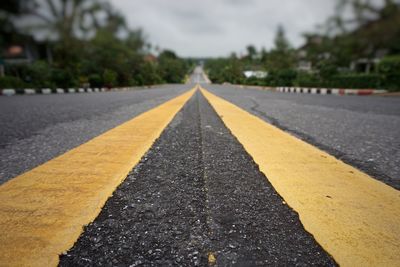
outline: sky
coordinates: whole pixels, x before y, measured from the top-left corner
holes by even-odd
[[[304,40],[301,33],[315,30],[317,24],[321,24],[334,12],[335,0],[110,0],[113,6],[125,16],[130,27],[143,29],[149,42],[164,49],[173,49],[179,56],[190,57],[207,57],[228,56],[231,52],[244,53],[247,44],[253,44],[259,49],[263,47],[272,48],[277,26],[281,24],[285,28],[288,39],[294,47],[300,46]]]

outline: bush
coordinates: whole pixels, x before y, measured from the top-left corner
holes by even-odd
[[[103,85],[102,77],[98,74],[91,74],[88,79],[88,83],[89,82],[91,87],[102,87]]]
[[[264,86],[265,84],[265,79],[260,79],[256,77],[253,76],[245,79],[244,78],[243,84],[248,85],[260,86]]]
[[[48,63],[47,63],[43,61],[38,61],[28,66],[27,73],[27,77],[33,87],[42,88],[42,87],[49,88],[54,88],[56,87],[54,83],[52,81],[52,70]]]
[[[9,88],[15,88],[13,89],[20,88],[25,88],[27,87],[26,83],[19,78],[18,77],[8,76],[3,76],[5,77],[0,77],[0,88],[4,89]]]
[[[393,91],[398,90],[400,90],[400,55],[395,56],[386,57],[379,63],[378,68],[378,73],[382,75],[383,79],[383,83],[382,85],[389,90]]]
[[[299,73],[294,83],[296,86],[305,87],[318,87],[337,88],[362,89],[375,88],[380,88],[382,84],[382,76],[378,74],[358,74],[356,73],[335,75],[330,78],[327,78],[323,80],[316,74],[303,73]]]
[[[322,82],[320,78],[316,75],[308,73],[303,72],[299,72],[296,79],[294,82],[294,85],[302,87],[320,87],[322,84]]]
[[[160,78],[159,72],[156,65],[152,63],[146,62],[144,63],[143,63],[138,71],[137,75],[135,75],[135,85],[149,85],[160,84],[163,82],[161,76]]]
[[[103,71],[103,81],[106,86],[111,87],[115,86],[117,81],[117,73],[114,71],[107,69]]]
[[[272,86],[292,86],[297,77],[297,71],[290,69],[285,69],[283,70],[275,70],[270,72],[266,79],[266,81],[267,85]]]
[[[51,80],[57,87],[66,88],[70,87],[74,87],[78,86],[79,82],[76,80],[74,76],[70,71],[61,69],[53,69],[51,73]]]
[[[337,66],[332,64],[326,63],[319,65],[319,76],[320,76],[322,80],[328,80],[332,79],[332,77],[336,76],[338,73]]]
[[[342,75],[337,75],[332,77],[332,79],[323,84],[323,87],[346,88],[362,89],[373,88],[380,88],[381,84],[382,78],[379,74],[340,74]]]

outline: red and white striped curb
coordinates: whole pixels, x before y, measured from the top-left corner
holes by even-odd
[[[277,86],[276,91],[280,92],[297,93],[315,94],[328,95],[330,94],[335,95],[370,95],[382,93],[386,93],[387,91],[386,90],[368,89],[347,89],[325,88],[315,88],[293,87],[278,87]]]

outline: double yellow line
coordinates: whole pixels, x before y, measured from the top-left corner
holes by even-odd
[[[376,180],[320,150],[284,132],[226,101],[201,88],[201,91],[233,134],[253,158],[267,178],[289,206],[299,213],[300,219],[304,226],[338,263],[345,266],[400,266],[400,192]],[[0,187],[0,266],[57,266],[59,255],[72,247],[86,225],[94,220],[109,197],[160,135],[164,129],[192,95],[196,89],[192,90],[153,109],[32,170],[11,180]]]

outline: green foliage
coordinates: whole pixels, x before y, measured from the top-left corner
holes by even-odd
[[[347,68],[353,60],[364,59],[373,60],[383,52],[393,55],[400,53],[400,1],[396,0],[387,0],[383,1],[378,5],[368,0],[338,0],[336,10],[334,16],[330,17],[318,33],[304,35],[307,39],[306,44],[302,49],[307,52],[306,59],[312,62],[314,67],[322,60],[327,59],[337,67]]]
[[[169,50],[164,50],[159,56],[159,68],[161,76],[161,77],[165,82],[170,83],[182,83],[184,80],[188,67],[186,64],[186,62],[181,59],[179,59],[175,53]]]
[[[162,83],[162,79],[157,68],[157,65],[147,62],[145,62],[141,67],[139,70],[138,74],[135,76],[136,80],[135,81],[136,85],[149,85],[160,84]]]
[[[116,85],[117,83],[117,73],[114,71],[109,69],[105,69],[103,73],[102,79],[103,78],[104,85],[108,87],[112,87]]]
[[[257,78],[253,76],[253,77],[246,78],[243,80],[243,84],[248,85],[260,86],[264,86],[266,84],[265,81],[265,80]]]
[[[27,79],[33,87],[39,88],[43,87],[44,88],[55,88],[56,86],[53,82],[52,75],[53,71],[52,69],[47,62],[41,61],[37,61],[27,67],[26,73],[26,77]]]
[[[319,64],[319,73],[322,80],[328,80],[332,78],[334,76],[338,74],[337,66],[331,63],[321,63],[323,64]]]
[[[58,87],[64,88],[73,87],[79,86],[78,80],[77,80],[72,72],[68,69],[53,68],[51,74],[51,79],[52,83]]]
[[[295,87],[296,86],[303,87],[320,87],[323,83],[319,77],[317,75],[308,73],[306,72],[299,72],[294,82]]]
[[[396,56],[393,56],[382,59],[378,66],[378,71],[383,77],[383,85],[390,90],[400,90],[400,55]]]
[[[392,90],[400,90],[400,0],[386,0],[380,5],[373,5],[371,1],[365,0],[338,0],[338,8],[334,17],[330,18],[325,26],[317,33],[311,33],[305,34],[306,44],[296,51],[291,46],[286,37],[284,28],[280,26],[277,29],[274,47],[268,51],[262,48],[259,52],[252,44],[246,47],[247,54],[238,59],[234,53],[230,58],[207,59],[205,67],[213,83],[242,83],[252,85],[288,86],[353,88],[380,88]],[[372,68],[372,73],[353,73],[349,70],[351,63],[362,62],[360,58],[372,63],[384,53],[391,55],[382,60],[377,69]],[[265,79],[249,78],[244,78],[242,72],[249,70],[265,70],[269,73]],[[299,61],[306,61],[311,63],[312,69],[310,73],[298,72],[296,66]],[[345,18],[343,14],[352,17],[351,19]]]
[[[286,52],[290,50],[290,45],[286,37],[284,27],[283,29],[282,25],[279,25],[277,31],[275,39],[275,51]]]
[[[226,83],[224,82],[235,84],[240,84],[244,82],[245,78],[243,72],[243,63],[239,60],[233,55],[231,57],[226,59],[222,58],[209,60],[206,63],[205,68],[207,69],[210,80],[214,83]]]
[[[103,80],[101,76],[102,75],[96,74],[91,74],[90,76],[89,74],[88,81],[91,87],[103,87]]]
[[[26,87],[26,83],[19,78],[18,77],[8,76],[3,76],[5,77],[0,77],[0,88],[4,89],[9,88],[17,89],[18,88],[24,88]]]
[[[291,47],[286,37],[284,29],[282,26],[279,26],[276,33],[275,42],[275,46],[266,57],[266,68],[269,70],[284,70],[292,68],[295,66],[295,60],[294,51]]]
[[[270,86],[292,86],[297,77],[297,73],[295,70],[291,69],[284,69],[280,70],[274,70],[270,71],[268,76],[266,78],[266,84]]]
[[[377,74],[364,74],[356,73],[342,74],[338,74],[327,77],[322,79],[320,75],[301,72],[299,72],[295,81],[294,82],[294,86],[305,87],[315,87],[338,88],[361,89],[371,89],[380,88],[382,81],[382,76]]]
[[[331,80],[328,81],[323,84],[324,87],[341,88],[367,89],[372,88],[380,88],[382,78],[380,75],[376,74],[341,74],[339,75],[333,76]]]
[[[253,60],[254,60],[257,55],[257,50],[255,46],[253,45],[249,45],[246,47],[247,53],[247,55],[248,59]]]
[[[49,62],[40,61],[30,65],[6,65],[6,75],[18,77],[32,87],[74,87],[89,83],[94,87],[107,86],[121,86],[144,85],[167,82],[176,83],[181,83],[187,73],[189,65],[172,51],[165,51],[160,54],[159,60],[153,56],[146,60],[151,45],[147,43],[141,30],[131,30],[127,27],[124,17],[115,10],[107,1],[87,0],[72,1],[58,0],[48,0],[44,1],[32,0],[4,0],[5,3],[0,4],[0,8],[5,6],[9,9],[5,17],[0,14],[0,33],[14,34],[19,35],[11,20],[7,20],[10,13],[22,20],[27,15],[36,18],[33,25],[29,25],[31,29],[37,29],[57,39],[46,45],[51,55]],[[3,38],[4,34],[0,35],[0,47],[10,40]],[[23,3],[24,12],[19,15],[17,6]]]

